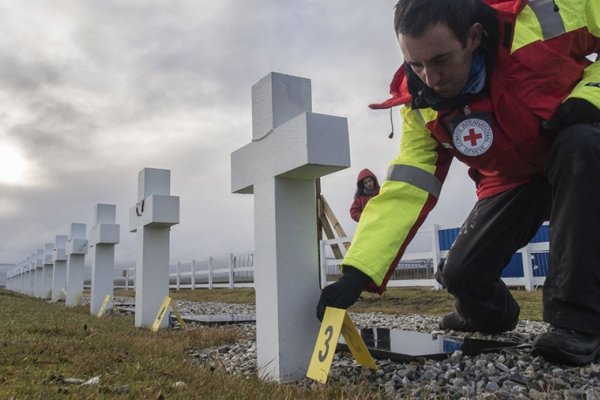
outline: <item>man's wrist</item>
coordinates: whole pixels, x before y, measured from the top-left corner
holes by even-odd
[[[371,280],[371,278],[363,272],[356,268],[348,265],[343,265],[343,275],[342,279],[346,279],[354,283],[359,286],[363,289],[368,285]]]

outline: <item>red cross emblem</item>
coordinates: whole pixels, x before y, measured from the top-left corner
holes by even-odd
[[[480,134],[476,133],[474,128],[470,128],[468,132],[469,132],[469,134],[463,137],[464,142],[469,141],[471,142],[471,146],[476,146],[477,144],[477,140],[482,138],[483,137],[482,134]]]
[[[493,132],[491,127],[487,120],[479,118],[469,118],[460,122],[455,128],[452,137],[454,146],[458,152],[468,156],[479,156],[489,150],[493,142]]]

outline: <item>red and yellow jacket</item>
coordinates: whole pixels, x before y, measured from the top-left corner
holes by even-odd
[[[469,166],[469,174],[476,183],[478,199],[485,198],[527,183],[535,174],[542,174],[551,143],[541,132],[542,123],[551,119],[558,105],[569,97],[583,98],[600,108],[600,62],[593,63],[585,57],[600,51],[600,8],[597,0],[573,0],[553,1],[501,0],[486,0],[495,10],[498,24],[493,66],[489,68],[487,90],[468,99],[467,103],[443,108],[429,107],[409,91],[410,77],[404,64],[396,73],[390,86],[391,98],[371,108],[387,108],[401,104],[403,123],[399,156],[390,163],[387,177],[378,196],[371,200],[362,215],[351,246],[343,262],[364,272],[374,281],[368,290],[382,292],[406,247],[436,203],[451,162],[454,157]]]

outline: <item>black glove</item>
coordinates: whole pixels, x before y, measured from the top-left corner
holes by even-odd
[[[550,121],[544,121],[543,127],[548,135],[552,137],[557,135],[561,131],[569,126],[579,123],[587,123],[600,122],[600,109],[588,101],[578,98],[569,98],[559,106]]]
[[[322,291],[317,307],[317,317],[321,322],[325,311],[326,307],[330,306],[338,308],[345,309],[355,303],[362,291],[371,280],[367,275],[355,268],[350,266],[344,266],[343,275],[338,281],[325,287]]]

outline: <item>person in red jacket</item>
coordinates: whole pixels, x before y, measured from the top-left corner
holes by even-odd
[[[403,124],[399,156],[391,162],[379,195],[372,199],[362,215],[351,244],[343,260],[343,277],[323,289],[316,309],[319,319],[327,306],[346,308],[352,305],[364,289],[381,293],[408,245],[437,201],[453,158],[468,166],[478,199],[435,277],[455,298],[456,311],[442,317],[439,324],[442,329],[496,333],[512,330],[518,323],[520,307],[500,276],[515,251],[528,244],[544,220],[550,220],[549,267],[543,290],[543,318],[551,327],[532,342],[532,354],[554,362],[584,365],[600,359],[600,61],[592,62],[600,49],[600,8],[597,0],[399,0],[396,6],[394,24],[404,61],[391,81],[389,99],[371,108],[401,107]]]
[[[369,200],[373,197],[379,194],[380,187],[376,176],[368,169],[366,168],[361,170],[357,178],[357,190],[355,194],[353,202],[350,209],[350,214],[352,219],[358,222],[363,211]]]

